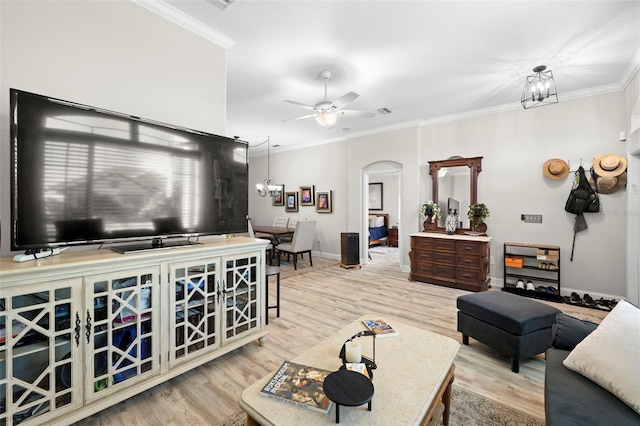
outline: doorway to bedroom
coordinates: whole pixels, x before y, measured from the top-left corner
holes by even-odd
[[[363,263],[386,264],[391,267],[400,269],[401,260],[399,254],[402,236],[401,227],[401,188],[402,166],[398,163],[386,161],[372,164],[363,169],[363,180],[362,233],[365,237],[362,242]]]

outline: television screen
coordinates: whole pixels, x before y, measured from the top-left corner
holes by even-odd
[[[11,210],[12,250],[120,241],[148,240],[157,245],[166,237],[181,237],[246,232],[248,208],[248,177],[247,144],[243,141],[178,127],[22,91],[11,88]]]

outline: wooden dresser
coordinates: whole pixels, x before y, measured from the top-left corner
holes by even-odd
[[[423,232],[411,234],[411,244],[410,261],[411,265],[410,280],[423,282],[472,291],[487,291],[490,279],[489,271],[490,245],[491,237],[486,237]]]

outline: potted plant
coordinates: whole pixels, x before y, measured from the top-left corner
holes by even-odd
[[[438,220],[442,214],[440,207],[432,200],[428,200],[428,201],[422,204],[420,208],[420,212],[425,218],[423,225],[425,230],[433,228],[434,230],[437,225]],[[435,215],[435,220],[433,219]]]
[[[479,230],[486,231],[486,225],[484,222],[486,218],[490,216],[490,212],[484,203],[475,203],[470,205],[468,211],[467,216],[470,221],[470,224],[473,231]]]
[[[440,218],[442,213],[440,208],[433,200],[428,200],[427,202],[423,203],[420,209],[420,213],[426,218],[430,219],[434,216],[436,216],[436,220]]]

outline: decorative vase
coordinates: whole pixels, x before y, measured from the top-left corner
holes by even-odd
[[[473,231],[476,232],[486,233],[487,229],[487,224],[483,222],[473,227]]]
[[[437,228],[437,224],[433,217],[434,215],[426,215],[426,219],[423,223],[424,231],[430,230],[434,230]]]
[[[457,215],[455,214],[450,210],[449,211],[446,218],[445,225],[445,229],[447,234],[451,235],[455,234],[455,233],[457,226]]]

